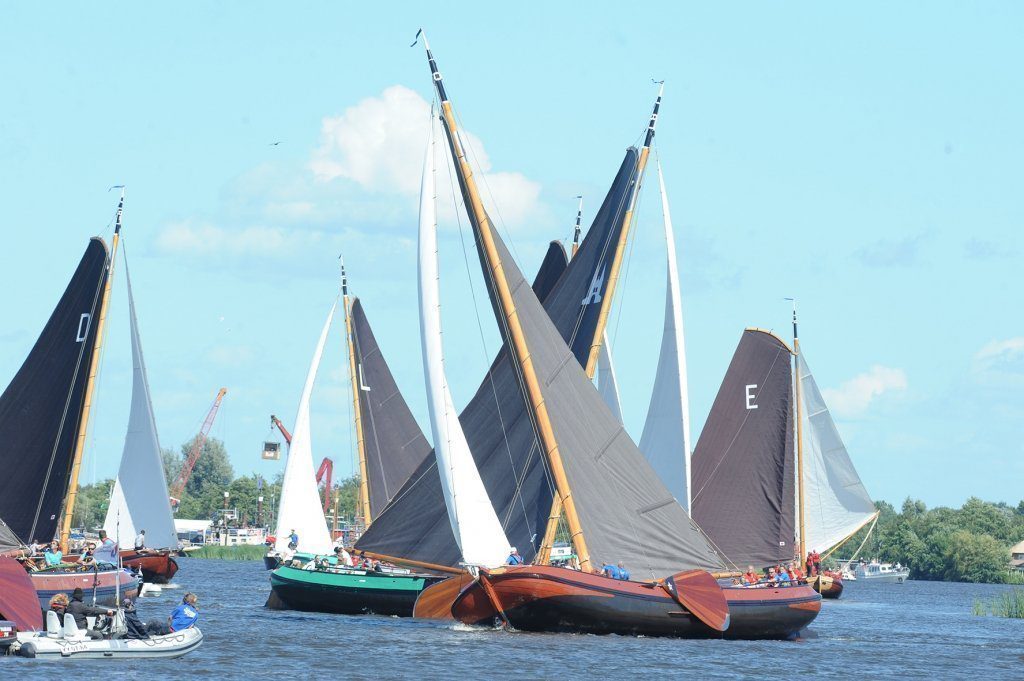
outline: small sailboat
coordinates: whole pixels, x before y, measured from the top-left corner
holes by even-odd
[[[120,235],[124,198],[123,191],[118,205],[111,250],[99,236],[91,239],[68,285],[27,358],[0,398],[0,439],[5,443],[0,453],[0,515],[4,528],[0,533],[0,555],[24,555],[28,543],[57,538],[67,553],[78,484],[78,477],[85,445],[112,282],[113,264]],[[131,573],[112,565],[65,564],[46,568],[27,561],[41,606],[46,607],[51,596],[81,587],[95,602],[114,605],[117,590],[133,598],[137,595],[138,581]]]
[[[104,523],[104,529],[121,548],[120,555],[124,565],[141,573],[145,582],[160,584],[168,583],[178,571],[178,565],[171,553],[178,546],[150,394],[130,274],[126,262],[125,277],[129,308],[133,370],[132,394],[128,425],[121,460]],[[147,547],[137,550],[132,544],[140,530],[144,530]]]
[[[536,454],[551,482],[536,487],[526,506],[541,511],[549,509],[534,565],[511,565],[494,569],[479,568],[474,579],[458,591],[449,610],[455,618],[467,624],[491,623],[497,618],[516,629],[693,637],[786,638],[814,619],[820,606],[820,596],[807,588],[748,590],[723,590],[710,572],[723,568],[721,559],[654,472],[591,382],[618,273],[639,184],[649,153],[660,101],[659,94],[636,165],[637,175],[630,188],[616,255],[600,278],[581,304],[593,303],[597,323],[581,361],[530,288],[487,215],[462,145],[453,110],[432,53],[424,38],[429,66],[441,108],[443,123],[498,325],[520,381],[520,396],[540,447]],[[554,531],[563,517],[581,570],[548,566]],[[627,558],[644,581],[621,580],[594,573],[598,567]],[[520,493],[515,479],[505,480],[505,494]],[[421,600],[446,589],[443,583],[425,590]],[[492,502],[499,511],[499,496],[489,487]],[[566,301],[579,309],[581,300]],[[565,275],[551,296],[557,296]]]
[[[801,560],[811,550],[821,550],[824,558],[877,516],[877,512],[854,467],[799,345],[794,307],[792,346],[771,332],[753,328],[745,330],[725,376],[694,453],[694,517],[736,569],[749,565],[761,567]],[[838,598],[843,589],[841,573],[824,572],[808,579],[824,597]]]
[[[430,448],[398,388],[378,345],[360,301],[349,297],[347,277],[342,265],[342,300],[346,315],[346,329],[353,394],[353,410],[360,469],[360,484],[357,506],[360,519],[369,526],[430,452]],[[416,598],[425,586],[438,580],[438,576],[390,567],[375,570],[337,564],[329,545],[310,546],[303,541],[303,534],[296,530],[300,538],[297,556],[304,566],[280,565],[271,573],[271,595],[267,602],[270,608],[349,614],[410,615]],[[278,542],[285,541],[298,520],[279,522]],[[308,474],[292,478],[315,486],[312,471],[312,456],[308,455]],[[289,451],[288,466],[296,454],[295,444],[299,429],[297,425]],[[318,365],[328,329],[326,324],[314,362]],[[319,518],[308,507],[304,512],[318,524],[323,521],[323,513],[318,508]],[[317,566],[317,556],[326,557],[329,567]]]

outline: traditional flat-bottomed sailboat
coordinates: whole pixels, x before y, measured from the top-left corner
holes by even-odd
[[[811,550],[821,549],[825,556],[878,516],[875,507],[854,468],[799,346],[794,308],[792,347],[773,333],[752,327],[744,331],[694,452],[694,517],[737,570],[749,565],[761,567],[801,560]],[[824,597],[837,598],[843,589],[840,573],[823,572],[807,578]]]
[[[784,589],[723,589],[709,571],[723,568],[721,559],[659,479],[591,383],[621,258],[614,259],[608,272],[609,288],[597,307],[599,321],[585,363],[582,367],[520,272],[485,211],[458,132],[455,116],[431,50],[423,39],[440,106],[444,128],[498,325],[520,381],[521,397],[540,446],[539,460],[552,483],[546,491],[551,504],[534,565],[517,565],[491,569],[480,567],[452,601],[449,614],[468,624],[490,623],[497,618],[518,629],[702,637],[786,638],[793,635],[814,619],[820,607],[820,596],[804,586]],[[559,518],[565,519],[581,570],[546,565]],[[592,573],[597,566],[626,558],[650,581],[633,583]],[[443,614],[446,599],[433,596],[457,591],[443,583],[427,589],[420,600],[430,601],[432,613],[418,607],[416,614]],[[660,101],[659,95],[636,166],[641,175],[648,156]],[[639,187],[639,176],[631,188],[621,242],[625,242]],[[535,509],[546,510],[545,495],[539,494],[526,504]]]
[[[30,353],[0,398],[0,438],[5,444],[0,453],[0,526],[0,554],[25,556],[28,543],[57,539],[67,553],[78,484],[78,476],[85,447],[112,280],[113,264],[120,235],[124,198],[123,191],[118,206],[111,251],[100,237],[92,238],[66,289]],[[98,603],[114,605],[117,593],[134,598],[139,585],[132,574],[113,565],[90,565],[68,564],[42,569],[26,560],[41,605],[47,608],[49,597],[80,587]]]

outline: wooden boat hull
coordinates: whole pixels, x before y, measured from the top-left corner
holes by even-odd
[[[124,550],[119,552],[124,566],[141,573],[144,581],[155,584],[168,584],[180,568],[169,550],[158,550],[140,552],[133,550]]]
[[[407,617],[412,616],[413,607],[421,591],[442,578],[419,574],[402,574],[382,573],[360,570],[348,570],[341,572],[306,570],[283,566],[270,573],[272,594],[266,605],[271,608],[342,614],[377,614]]]
[[[814,590],[821,594],[822,598],[833,599],[838,599],[842,594],[844,587],[843,580],[840,574],[827,571],[809,581]]]
[[[85,594],[85,601],[91,605],[94,591],[97,605],[116,606],[118,589],[122,599],[127,597],[133,600],[138,596],[139,580],[127,570],[112,569],[91,571],[58,568],[29,573],[42,609],[46,611],[49,607],[49,600],[58,593],[71,594],[76,587],[81,587]]]
[[[679,605],[663,587],[653,584],[613,580],[607,577],[546,566],[519,566],[484,573],[510,624],[517,630],[677,637],[686,638],[788,639],[794,637],[815,618],[820,609],[821,596],[806,586],[767,588],[722,588],[729,607],[730,624],[724,633],[712,629]],[[498,614],[478,580],[463,590],[451,606],[454,617],[466,624],[492,624]]]

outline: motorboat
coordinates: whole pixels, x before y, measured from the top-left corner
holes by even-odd
[[[880,562],[873,560],[870,562],[863,562],[855,564],[854,569],[854,573],[857,579],[869,581],[891,583],[903,583],[909,576],[909,569],[899,564],[895,564]]]

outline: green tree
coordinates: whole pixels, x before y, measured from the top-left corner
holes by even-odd
[[[90,531],[95,530],[103,525],[109,505],[109,499],[114,483],[113,479],[107,479],[102,481],[88,485],[80,486],[78,492],[74,509],[73,526],[82,527]]]
[[[182,463],[182,456],[177,452],[169,448],[161,448],[161,457],[165,479],[168,485],[172,485],[177,476],[180,471]]]
[[[947,568],[945,578],[952,581],[1000,583],[1005,581],[1009,559],[1008,548],[989,535],[977,535],[965,530],[960,530],[952,534],[946,553]]]
[[[1013,535],[1013,514],[1011,509],[986,502],[976,497],[970,497],[961,509],[958,520],[960,527],[976,535],[988,535],[1000,542],[1010,545]]]
[[[234,477],[234,472],[229,460],[227,452],[223,442],[215,438],[208,438],[204,444],[200,455],[196,461],[185,489],[187,493],[193,496],[200,496],[214,488],[218,493],[222,493],[232,481]],[[182,445],[181,449],[183,458],[187,459],[198,437],[198,435]]]

